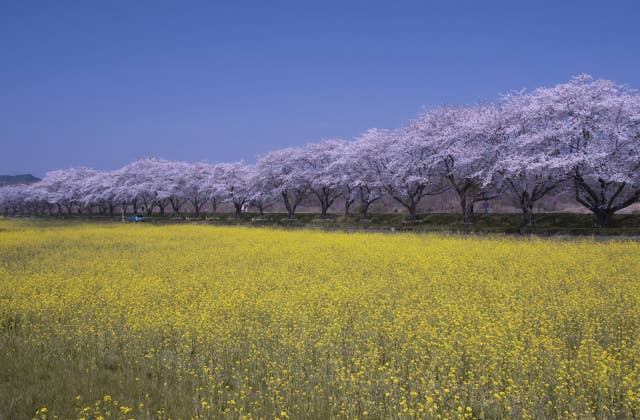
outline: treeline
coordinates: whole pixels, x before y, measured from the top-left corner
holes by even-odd
[[[35,177],[30,174],[24,174],[22,175],[0,175],[0,186],[20,184],[27,184],[39,181],[40,179]]]
[[[262,214],[276,203],[281,203],[293,219],[301,202],[310,196],[316,200],[323,218],[338,200],[344,200],[346,213],[353,207],[366,219],[370,204],[387,197],[406,209],[409,219],[415,219],[421,199],[448,191],[455,192],[463,220],[469,222],[473,204],[506,196],[511,197],[521,210],[524,224],[531,224],[534,205],[549,194],[569,193],[576,202],[593,213],[600,226],[607,226],[613,214],[640,200],[640,96],[634,90],[607,80],[597,80],[583,74],[557,86],[503,95],[498,101],[470,106],[444,106],[427,109],[403,127],[391,130],[371,129],[352,141],[326,140],[300,147],[272,151],[251,165],[243,163],[190,163],[153,158],[141,159],[113,171],[99,171],[87,168],[74,168],[49,172],[43,180],[33,184],[0,188],[0,208],[6,214],[47,214],[79,212],[98,212],[114,216],[117,212],[180,213],[188,204],[198,217],[207,205],[214,213],[221,202],[233,205],[238,218],[245,205],[251,205]]]

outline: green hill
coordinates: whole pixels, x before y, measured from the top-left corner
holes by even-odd
[[[30,174],[24,174],[22,175],[0,175],[0,186],[8,185],[21,184],[28,184],[40,181],[40,179]]]

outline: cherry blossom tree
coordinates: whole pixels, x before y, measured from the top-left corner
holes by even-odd
[[[155,158],[141,158],[113,172],[111,180],[113,199],[121,202],[124,208],[128,205],[124,203],[130,203],[133,208],[133,212],[137,213],[139,207],[150,216],[152,215],[156,207],[160,208],[162,214],[164,214],[164,208],[167,206],[169,193],[168,188],[170,184],[167,180],[167,174],[169,170],[176,162]]]
[[[600,226],[608,226],[613,214],[637,202],[640,198],[640,100],[637,93],[623,86],[607,80],[596,80],[586,74],[554,87],[536,89],[531,96],[531,106],[541,110],[545,123],[549,125],[547,135],[561,144],[557,155],[546,154],[547,165],[554,170],[566,171],[573,184],[576,201],[592,212]]]
[[[274,193],[270,185],[268,178],[264,179],[255,167],[254,168],[250,182],[251,194],[249,203],[258,209],[260,215],[263,216],[265,211],[273,206],[278,197]]]
[[[79,213],[82,212],[85,193],[85,182],[98,172],[89,168],[82,167],[80,168],[73,168],[48,172],[41,182],[40,186],[43,197],[48,203],[65,208],[68,214],[72,214],[72,209],[75,207]]]
[[[200,217],[200,214],[204,206],[211,197],[208,180],[213,174],[213,166],[209,164],[200,162],[201,163],[189,164],[185,165],[184,183],[185,193],[184,191],[185,196],[190,203],[194,210],[195,217]]]
[[[486,172],[491,170],[496,159],[495,144],[502,135],[500,112],[492,105],[482,104],[473,107],[449,106],[427,110],[411,123],[408,129],[411,146],[416,149],[414,154],[424,156],[425,171],[431,169],[441,176],[458,197],[464,223],[469,223],[474,202],[496,199],[498,194],[492,182],[485,182],[488,178]]]
[[[166,166],[163,176],[166,192],[166,196],[171,206],[174,216],[178,216],[181,214],[183,206],[189,201],[188,188],[188,183],[189,163],[178,161],[170,161]]]
[[[356,199],[359,200],[360,206],[359,212],[361,220],[368,218],[368,210],[371,204],[381,199],[383,195],[383,189],[376,168],[376,164],[379,157],[372,153],[368,142],[370,137],[366,134],[360,138],[353,142],[345,144],[342,152],[333,165],[333,172],[341,177],[341,183],[345,189],[345,212],[348,213],[349,207]]]
[[[522,213],[524,225],[531,225],[533,221],[533,208],[536,202],[553,192],[558,192],[565,184],[569,167],[563,155],[563,145],[556,131],[548,108],[533,99],[531,94],[520,92],[503,95],[501,110],[504,126],[504,134],[496,145],[496,157],[492,169],[487,172],[487,182],[492,182],[500,185],[502,190],[514,198]]]
[[[251,182],[253,178],[253,167],[247,165],[242,162],[234,163],[223,163],[215,165],[214,176],[219,190],[226,201],[232,203],[234,207],[236,220],[240,220],[241,212],[244,205],[251,199],[253,192]]]
[[[83,188],[83,195],[82,202],[87,206],[96,205],[103,209],[101,212],[113,217],[115,213],[115,209],[118,205],[115,184],[117,178],[113,171],[98,171],[92,176],[86,179]]]
[[[273,151],[262,157],[258,161],[256,167],[256,171],[265,184],[269,194],[276,195],[281,197],[288,214],[288,219],[295,219],[295,213],[297,208],[311,188],[308,179],[303,175],[304,151],[299,148],[287,148]]]
[[[4,215],[15,215],[20,214],[27,198],[26,189],[26,185],[8,185],[0,187],[0,207]]]
[[[418,204],[424,197],[443,193],[447,189],[441,182],[430,158],[430,151],[423,147],[416,147],[408,130],[403,129],[392,131],[388,130],[372,129],[365,133],[360,139],[368,150],[371,167],[375,172],[378,182],[389,195],[394,200],[407,209],[409,220],[414,221],[417,217]]]
[[[343,195],[343,185],[341,182],[341,177],[335,173],[335,164],[338,159],[344,152],[345,146],[345,142],[341,140],[326,140],[316,143],[312,143],[303,148],[301,152],[301,177],[305,179],[308,186],[313,195],[315,195],[319,202],[322,218],[327,218],[329,209],[336,199]]]

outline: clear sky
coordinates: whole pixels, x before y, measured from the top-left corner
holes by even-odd
[[[398,128],[426,106],[448,103],[465,104],[481,99],[493,100],[504,91],[555,84],[583,72],[640,88],[640,1],[465,1],[290,1],[17,1],[0,0],[0,174],[32,173],[41,176],[49,170],[80,165],[111,170],[143,155],[194,161],[250,161],[269,150],[329,138],[351,139],[370,127]]]

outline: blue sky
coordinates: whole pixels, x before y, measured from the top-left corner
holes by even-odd
[[[559,83],[578,73],[588,73],[640,88],[640,2],[568,1],[561,2],[421,1],[223,2],[133,1],[0,1],[0,173],[44,173],[49,170],[79,165],[110,170],[142,156],[209,162],[249,160],[270,150],[328,138],[352,138],[370,127],[399,127],[425,106],[495,99],[503,91]]]

